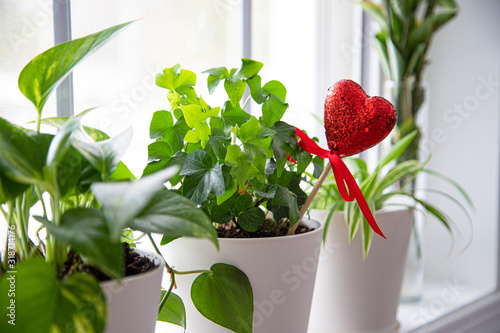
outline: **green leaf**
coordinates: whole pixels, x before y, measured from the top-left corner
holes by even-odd
[[[391,74],[391,78],[396,81],[396,84],[402,80],[405,72],[405,62],[403,56],[394,44],[392,40],[388,37],[386,40],[387,49],[389,58],[389,62]]]
[[[313,167],[314,165],[313,177],[317,179],[320,177],[324,169],[324,159],[321,158],[317,156],[316,155],[313,159]]]
[[[61,129],[69,118],[70,117],[48,117],[50,118],[45,118],[41,119],[41,124],[53,127],[59,129]],[[109,139],[109,136],[105,133],[97,129],[91,127],[83,126],[84,131],[96,142],[101,141],[108,139]],[[82,112],[86,112],[92,109],[89,109]]]
[[[221,118],[223,121],[225,126],[228,127],[233,126],[237,126],[235,125],[241,126],[249,120],[251,116],[246,112],[238,105],[234,106],[229,102],[225,102],[221,114]]]
[[[187,125],[193,129],[188,132],[185,137],[184,140],[188,142],[195,143],[201,142],[202,147],[204,148],[208,142],[211,131],[207,123],[206,119],[209,117],[215,117],[218,115],[220,108],[216,108],[205,110],[199,105],[191,104],[192,105],[181,106],[182,111],[184,115]]]
[[[207,79],[207,86],[210,94],[214,94],[213,93],[218,86],[221,80],[227,78],[225,77],[229,77],[229,72],[226,67],[216,67],[218,68],[213,68],[205,71],[201,73],[205,73],[209,74],[208,78]]]
[[[85,158],[92,166],[100,172],[103,177],[103,181],[107,179],[111,173],[117,166],[123,153],[124,153],[132,138],[133,134],[132,127],[129,128],[115,137],[110,139],[98,142],[95,142],[82,131],[75,133],[75,137],[73,141],[73,145]]]
[[[245,153],[250,159],[257,160],[259,156],[262,158],[269,158],[273,156],[272,145],[271,147],[273,131],[267,128],[261,126],[259,122],[256,118],[252,116],[249,121],[241,126],[239,136],[240,139],[243,143]],[[263,172],[264,168],[261,168]]]
[[[248,79],[253,77],[258,74],[258,72],[262,69],[263,65],[263,63],[253,60],[245,58],[242,58],[242,64],[241,66],[236,73],[235,72],[234,78],[239,79]]]
[[[382,12],[381,6],[368,1],[363,1],[359,3],[363,8],[374,20],[380,27],[382,29],[388,30],[389,28],[385,19],[385,17],[383,13]]]
[[[397,182],[406,178],[407,177],[411,177],[413,180],[419,172],[424,168],[425,164],[420,162],[416,160],[407,160],[409,161],[404,161],[398,164],[393,168],[387,172],[387,173],[378,183],[374,191],[375,195],[382,194],[383,191],[392,185],[397,183]]]
[[[266,218],[266,215],[263,210],[257,207],[250,208],[251,209],[244,211],[239,214],[237,219],[238,223],[243,230],[250,232],[254,232],[260,229]]]
[[[284,85],[280,82],[276,80],[272,80],[265,84],[262,88],[265,91],[270,95],[274,97],[283,104],[285,102],[286,96],[287,91]]]
[[[458,184],[457,182],[450,178],[438,172],[428,169],[423,169],[422,172],[424,172],[439,178],[446,182],[447,182],[453,186],[462,196],[466,201],[470,207],[474,207],[472,200],[463,187]]]
[[[278,169],[282,169],[286,162],[288,154],[288,146],[295,150],[298,147],[297,140],[295,136],[295,128],[292,126],[284,122],[279,121],[272,125],[272,129],[276,132],[275,133],[272,138],[272,147],[275,159],[278,165]]]
[[[0,171],[0,205],[8,201],[14,200],[18,196],[24,192],[28,187],[28,185],[18,183],[11,180]]]
[[[272,204],[281,206],[288,207],[290,223],[290,227],[294,225],[298,220],[300,216],[299,207],[298,208],[297,198],[296,194],[290,191],[286,188],[277,184],[276,190],[276,194],[272,200]]]
[[[35,332],[39,333],[62,332],[70,328],[80,327],[82,332],[99,333],[104,331],[106,308],[105,298],[97,281],[90,274],[75,274],[61,281],[58,278],[55,269],[43,260],[38,258],[29,258],[16,265],[16,274],[10,273],[4,275],[0,283],[0,291],[3,296],[0,299],[0,315],[4,318],[0,322],[0,331],[5,332]],[[10,312],[11,300],[15,300],[15,317],[9,317]],[[15,281],[15,293],[8,297],[11,281]],[[14,320],[10,324],[8,320]]]
[[[161,110],[153,113],[152,119],[150,125],[150,130],[149,134],[151,139],[156,139],[164,137],[168,135],[172,132],[171,130],[174,125],[173,117],[171,112],[163,110]]]
[[[122,277],[122,272],[123,250],[120,240],[116,241],[111,241],[110,236],[110,232],[103,215],[99,210],[87,208],[77,208],[66,211],[62,217],[60,224],[56,226],[45,218],[37,215],[35,219],[43,224],[47,229],[48,233],[54,235],[59,242],[66,245],[70,245],[74,250],[88,258],[89,262],[94,265],[110,277],[117,279]]]
[[[173,120],[171,112],[167,111],[156,111],[153,115],[150,126],[150,138],[163,141],[167,143],[172,147],[173,151],[179,151],[183,148],[184,142],[184,138],[189,130],[191,129],[186,123],[185,119],[183,115],[173,124]]]
[[[211,192],[215,195],[222,195],[225,189],[223,176],[221,166],[217,163],[214,165],[210,156],[205,150],[197,150],[196,151],[186,156],[185,162],[181,170],[180,175],[184,175],[186,176],[183,183],[184,196],[191,199],[194,203],[201,204],[208,196]]]
[[[43,169],[45,165],[47,154],[53,135],[43,134],[38,134],[32,131],[28,131],[11,124],[2,118],[0,118],[0,169],[12,180],[24,184],[43,183]]]
[[[409,5],[407,0],[390,0],[391,6],[393,8],[394,12],[401,20],[404,20],[408,19],[409,10],[411,9]]]
[[[104,213],[110,232],[112,241],[119,241],[122,230],[130,224],[132,220],[140,214],[159,190],[164,188],[163,183],[165,182],[177,173],[178,168],[174,167],[169,168],[148,176],[136,181],[127,183],[123,182],[117,183],[95,183],[90,187],[94,195],[103,208]]]
[[[119,162],[117,166],[110,176],[109,180],[112,181],[127,181],[136,180],[135,176],[123,162]]]
[[[66,155],[71,148],[72,140],[73,135],[80,126],[80,119],[85,113],[81,113],[80,115],[70,118],[66,121],[62,127],[57,133],[52,140],[48,150],[44,171],[45,176],[49,182],[55,183],[57,181],[55,172],[62,160]],[[80,165],[79,160],[77,165]]]
[[[162,73],[157,74],[156,79],[156,85],[162,88],[180,92],[181,93],[185,93],[191,90],[196,83],[196,74],[189,70],[181,69],[179,64],[172,67],[164,69]]]
[[[148,233],[160,233],[171,238],[186,237],[206,238],[213,242],[217,247],[217,235],[211,221],[202,209],[198,209],[190,200],[172,191],[160,191],[155,194],[148,206],[133,219],[130,224],[130,228]]]
[[[263,103],[262,112],[263,115],[262,118],[267,126],[270,127],[282,118],[289,104],[285,103],[286,89],[282,83],[278,81],[270,81],[264,85],[262,89],[269,95],[268,99]]]
[[[262,89],[261,84],[261,76],[257,75],[252,78],[247,80],[247,83],[250,90],[250,93],[252,97],[256,103],[261,104],[267,100],[268,94]]]
[[[183,301],[177,294],[171,293],[168,297],[164,305],[161,309],[158,315],[158,321],[170,323],[182,327],[186,331],[186,313]],[[161,298],[163,298],[166,293],[166,291],[162,291]]]
[[[94,34],[81,38],[59,44],[53,47],[32,59],[24,68],[20,74],[19,79],[19,87],[21,91],[36,107],[40,115],[47,99],[56,88],[71,72],[74,67],[84,59],[102,46],[132,22],[126,23],[114,26]]]
[[[403,152],[413,140],[418,133],[417,131],[413,131],[407,135],[396,142],[396,143],[391,149],[382,159],[379,163],[377,168],[380,170],[383,167],[389,163],[397,159]]]
[[[223,174],[225,188],[225,192],[221,195],[217,196],[217,204],[219,205],[221,204],[231,197],[237,190],[237,182],[231,174],[231,169],[232,168],[227,165],[222,165],[221,169]]]
[[[236,202],[234,206],[233,211],[236,215],[238,215],[243,212],[252,208],[253,206],[253,199],[251,195],[247,193],[238,196],[236,200]]]
[[[371,247],[372,242],[373,238],[373,230],[366,219],[364,217],[362,220],[362,228],[363,232],[362,232],[363,254],[363,259],[366,259],[367,256]],[[375,211],[375,206],[372,200],[367,202],[369,206],[369,207],[373,214]]]
[[[233,78],[227,78],[224,82],[224,87],[228,96],[233,107],[235,107],[239,106],[241,100],[244,94],[246,88],[246,84],[245,81],[239,79]]]
[[[253,116],[251,116],[251,117],[248,122],[247,122],[240,127],[240,135],[239,137],[242,142],[247,142],[256,137],[260,131],[261,126],[258,120]]]
[[[56,172],[54,176],[56,175],[55,180],[52,181],[53,184],[57,183],[59,189],[60,195],[64,197],[67,194],[72,192],[81,180],[80,178],[84,161],[83,157],[79,154],[77,150],[72,147],[70,148],[62,160],[58,163]],[[46,179],[48,173],[46,171]]]
[[[98,283],[94,277],[88,274],[82,274],[78,273],[72,275],[60,282],[60,295],[55,316],[55,322],[52,328],[51,332],[62,332],[68,330],[68,328],[74,328],[83,332],[96,333],[104,331],[106,316],[106,306],[105,297]]]
[[[252,333],[253,309],[253,295],[252,288],[248,279],[244,272],[233,266],[219,263],[213,265],[210,269],[213,274],[204,273],[197,277],[192,284],[191,293],[192,301],[199,312],[205,317],[219,325],[239,333]]]
[[[389,55],[388,54],[386,40],[389,36],[387,31],[382,31],[376,34],[375,35],[375,47],[378,54],[381,66],[382,67],[385,78],[392,78],[390,67]]]
[[[231,142],[231,137],[226,135],[221,129],[213,128],[205,149],[210,154],[216,159],[224,160],[226,155],[227,150],[227,146],[229,146]]]

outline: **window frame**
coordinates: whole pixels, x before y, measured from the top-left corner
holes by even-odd
[[[500,273],[497,269],[497,287],[494,293],[477,300],[447,314],[443,315],[421,327],[409,330],[408,333],[417,333],[478,332],[477,328],[485,330],[500,322]],[[359,58],[353,62],[353,73],[364,86],[368,87],[368,91],[373,94],[381,91],[382,74],[379,66],[375,66],[373,46],[367,39],[366,33],[363,33]],[[71,13],[70,8],[71,0],[53,0],[54,22],[54,31],[55,45],[71,39]],[[70,74],[57,90],[57,116],[70,116],[74,115],[73,104],[73,88],[72,77]],[[252,54],[251,45],[251,16],[252,0],[243,0],[243,35],[242,56],[250,58]],[[370,21],[358,5],[354,12],[355,24],[361,24],[360,30],[364,32],[368,30]],[[332,31],[324,28],[321,38],[328,40]],[[500,268],[500,254],[498,250],[500,242],[500,232],[497,236],[498,266]],[[324,18],[321,23],[323,29],[326,25]]]

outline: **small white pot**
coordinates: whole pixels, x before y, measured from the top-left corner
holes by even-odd
[[[224,263],[233,265],[246,273],[252,286],[254,299],[253,333],[283,333],[305,333],[307,329],[311,302],[315,279],[323,229],[322,225],[317,220],[305,220],[305,224],[316,229],[312,231],[297,235],[265,238],[257,238],[239,239],[219,238],[220,251],[218,252],[213,244],[206,240],[184,238],[176,240],[162,248],[165,260],[177,270],[182,271],[197,269],[209,269],[214,263]],[[177,288],[174,292],[182,298],[186,307],[187,333],[218,333],[231,331],[213,323],[201,315],[196,309],[191,301],[190,290],[193,281],[197,275],[176,275]]]
[[[107,307],[107,319],[105,333],[111,333],[136,332],[147,333],[154,333],[158,314],[158,310],[161,294],[161,285],[164,265],[164,261],[158,254],[140,249],[135,249],[136,252],[151,259],[158,267],[145,273],[123,278],[121,281],[113,280],[99,283],[106,297]]]
[[[413,219],[412,210],[405,208],[388,208],[376,212],[375,218],[382,231],[388,239],[375,235],[368,257],[364,261],[360,233],[358,233],[352,243],[348,243],[348,232],[343,212],[338,212],[334,215],[327,231],[327,239],[321,253],[311,313],[309,328],[309,333],[393,333],[398,332],[399,326],[396,316],[399,303],[406,256]],[[324,211],[313,211],[311,215],[325,222],[328,212]]]

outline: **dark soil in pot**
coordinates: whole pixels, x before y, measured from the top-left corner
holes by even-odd
[[[250,232],[243,230],[234,222],[230,222],[220,226],[216,229],[219,238],[254,238],[275,237],[284,236],[288,233],[289,227],[289,221],[285,222],[286,223],[272,221],[268,221],[263,227],[262,229],[254,232]],[[297,227],[295,234],[299,234],[315,230],[302,224]]]
[[[124,251],[124,277],[131,276],[138,274],[144,273],[157,267],[157,265],[151,260],[133,251],[133,248],[127,243],[123,243]],[[59,276],[61,279],[72,274],[79,272],[88,273],[94,275],[99,282],[111,280],[112,279],[96,268],[85,264],[80,257],[71,252],[68,254],[68,259],[64,264],[61,274]]]

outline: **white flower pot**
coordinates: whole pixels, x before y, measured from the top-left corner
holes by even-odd
[[[252,286],[254,299],[253,333],[269,333],[273,332],[303,333],[307,330],[309,314],[321,243],[323,228],[319,222],[314,220],[306,220],[306,224],[315,228],[313,231],[297,235],[265,238],[232,239],[224,238],[219,239],[220,251],[218,252],[213,244],[206,240],[184,238],[176,240],[161,249],[166,261],[177,270],[182,271],[197,269],[209,269],[214,263],[224,263],[233,265],[246,273]],[[190,289],[193,281],[197,275],[176,275],[177,289],[173,291],[182,298],[186,307],[187,333],[218,333],[231,331],[213,323],[204,317],[195,309],[190,296]]]
[[[135,249],[136,252],[153,260],[158,267],[145,273],[123,278],[121,281],[113,280],[99,283],[106,297],[107,307],[107,319],[105,333],[112,333],[134,332],[149,333],[153,333],[155,330],[161,293],[161,285],[164,266],[163,260],[158,254],[139,249]]]
[[[388,208],[376,212],[375,217],[377,222],[387,239],[375,235],[368,257],[363,261],[361,238],[358,233],[350,245],[348,241],[348,232],[343,212],[338,212],[334,215],[327,231],[327,241],[322,249],[313,300],[309,329],[308,333],[391,333],[398,332],[397,311],[399,303],[406,256],[411,228],[413,223],[411,210],[404,208]],[[325,222],[328,212],[324,211],[316,211],[311,214]]]

